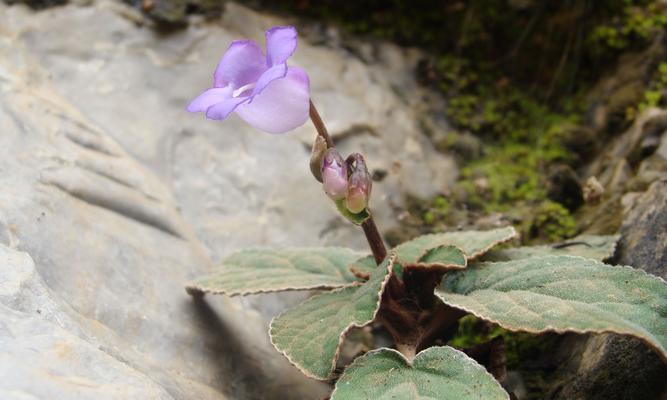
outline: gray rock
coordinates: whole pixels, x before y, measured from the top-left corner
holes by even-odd
[[[146,165],[173,189],[183,213],[217,259],[242,246],[265,244],[311,245],[325,241],[363,248],[365,244],[358,230],[342,222],[307,170],[310,144],[315,132],[309,123],[289,134],[272,136],[255,130],[235,117],[223,123],[207,121],[202,116],[184,113],[183,109],[188,101],[210,85],[212,71],[230,41],[239,37],[248,37],[263,43],[264,29],[285,21],[255,13],[234,3],[228,4],[221,24],[193,23],[188,29],[161,37],[149,30],[136,28],[134,19],[127,19],[127,10],[114,3],[102,2],[94,7],[69,6],[32,15],[17,7],[7,9],[7,18],[22,45],[43,65],[48,65],[50,79],[58,91],[98,125],[103,127],[133,156]],[[403,193],[426,198],[441,192],[454,182],[458,172],[452,159],[437,152],[420,129],[416,116],[423,106],[419,102],[422,91],[412,77],[418,54],[389,45],[381,47],[376,64],[368,65],[343,49],[312,46],[303,37],[293,60],[309,72],[314,101],[343,153],[362,150],[371,169],[388,171],[388,176],[374,187],[372,203],[380,228],[389,229],[396,219],[394,209],[403,206]],[[285,223],[302,219],[317,228],[317,234],[298,223]],[[75,36],[87,37],[85,41],[72,41]],[[105,21],[101,24],[89,24],[90,20]]]
[[[667,179],[654,182],[644,194],[636,200],[633,207],[629,211],[621,230],[621,238],[618,249],[619,255],[618,262],[627,265],[631,265],[644,270],[649,273],[667,280]]]
[[[659,145],[657,149],[656,150],[656,155],[665,160],[667,160],[667,129],[665,129],[662,133],[660,139]]]
[[[667,110],[656,108],[650,108],[640,115],[631,127],[613,140],[584,171],[584,176],[596,176],[608,192],[622,192],[626,190],[632,176],[632,169],[638,166],[640,162],[651,155],[642,144],[649,139],[655,139],[657,145],[662,134],[667,128]],[[644,171],[644,175],[649,175],[653,172],[653,180],[660,177],[661,171],[652,171],[654,169],[645,167],[642,169],[649,169],[648,174]],[[660,158],[657,146],[652,148],[649,152],[655,152],[655,157]],[[640,189],[645,190],[646,186]]]
[[[83,398],[262,399],[269,393],[286,399],[323,398],[330,387],[305,378],[269,345],[267,321],[287,305],[303,298],[305,294],[275,295],[237,300],[211,296],[193,301],[182,288],[190,279],[211,271],[223,256],[247,246],[338,244],[366,248],[361,231],[342,220],[308,171],[309,143],[315,133],[309,124],[288,135],[274,136],[255,131],[234,117],[222,124],[183,112],[188,101],[208,86],[217,60],[232,39],[245,36],[262,40],[264,28],[288,22],[259,14],[230,3],[222,21],[206,23],[196,20],[185,30],[164,36],[147,28],[142,16],[120,3],[101,1],[85,6],[73,4],[36,13],[23,6],[0,4],[0,264],[0,398]],[[375,185],[372,204],[380,226],[389,229],[406,191],[413,196],[429,197],[451,184],[458,173],[451,159],[436,152],[419,128],[420,92],[411,74],[417,53],[387,45],[374,45],[377,59],[361,61],[341,47],[325,47],[302,40],[294,61],[310,72],[314,100],[344,152],[363,151],[371,169],[384,169],[388,177]]]
[[[78,335],[83,335],[81,327],[61,310],[67,306],[53,300],[41,281],[31,258],[25,253],[16,251],[4,245],[0,245],[0,358],[0,374],[2,381],[0,388],[0,397],[4,399],[75,398],[97,398],[101,399],[138,398],[173,399],[169,392],[143,373],[131,367],[126,361],[113,356],[98,343],[90,342]]]

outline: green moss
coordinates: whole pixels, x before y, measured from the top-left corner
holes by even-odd
[[[526,215],[540,215],[540,220],[527,219],[532,238],[560,239],[574,233],[571,215],[565,208],[547,200],[546,177],[549,168],[556,163],[568,163],[574,159],[565,144],[569,130],[579,122],[579,114],[573,105],[557,110],[537,101],[518,89],[498,90],[480,85],[463,91],[473,90],[480,94],[468,94],[452,98],[448,106],[447,115],[457,128],[466,129],[483,138],[484,146],[482,157],[464,163],[456,191],[464,192],[463,201],[468,208],[485,213],[517,211],[517,204]]]
[[[642,100],[635,106],[628,107],[626,114],[626,118],[630,121],[634,120],[637,115],[649,108],[663,106],[667,105],[667,62],[663,62],[658,65],[648,86],[648,90],[643,93]]]
[[[490,333],[486,322],[472,315],[467,315],[460,319],[459,322],[458,329],[455,335],[447,344],[451,346],[460,349],[466,349],[485,342],[492,339],[497,336],[497,330],[492,335]]]
[[[455,191],[463,194],[462,201],[466,207],[483,212],[504,212],[515,209],[518,202],[524,203],[527,212],[531,214],[530,205],[539,206],[546,198],[546,187],[545,176],[550,166],[557,162],[568,162],[572,158],[564,143],[566,129],[579,122],[579,97],[574,97],[560,103],[558,107],[547,105],[519,87],[508,87],[507,83],[498,84],[498,78],[489,70],[482,74],[480,68],[474,68],[471,62],[446,55],[437,63],[441,89],[448,97],[446,115],[456,129],[469,132],[481,138],[483,143],[483,155],[473,160],[463,160],[461,178]],[[428,210],[428,225],[434,225],[434,214]]]
[[[573,217],[565,207],[558,203],[546,200],[533,209],[533,218],[525,219],[522,228],[523,238],[531,240],[537,240],[545,242],[554,242],[572,236],[576,233],[576,222]]]
[[[419,211],[421,212],[422,218],[423,223],[427,225],[433,225],[441,222],[447,220],[450,215],[450,202],[446,198],[442,196],[438,196],[433,199],[429,202],[422,206]]]
[[[658,35],[667,25],[667,15],[656,1],[639,1],[625,0],[622,11],[616,15],[607,23],[601,24],[595,27],[591,33],[589,39],[599,51],[604,51],[608,49],[615,50],[622,50],[627,48],[632,45],[636,45],[637,41],[648,42]]]

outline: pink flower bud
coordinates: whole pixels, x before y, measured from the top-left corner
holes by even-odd
[[[331,199],[336,200],[342,199],[348,190],[347,185],[348,187],[347,167],[345,162],[337,150],[330,148],[324,154],[322,160],[321,173],[324,191]]]
[[[368,171],[363,157],[360,154],[356,153],[348,157],[347,164],[352,171],[348,180],[345,202],[346,208],[351,212],[355,214],[362,212],[368,205],[372,187],[372,178]]]

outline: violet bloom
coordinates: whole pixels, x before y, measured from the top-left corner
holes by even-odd
[[[273,27],[266,32],[266,57],[256,42],[251,40],[235,40],[229,47],[221,59],[214,73],[213,87],[204,92],[191,102],[187,108],[188,112],[205,112],[207,118],[219,120],[224,120],[233,110],[248,123],[258,129],[271,133],[284,133],[305,123],[309,116],[309,79],[305,71],[296,67],[288,67],[286,61],[295,51],[297,44],[297,33],[294,27]]]

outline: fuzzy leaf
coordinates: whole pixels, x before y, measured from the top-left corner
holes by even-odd
[[[451,245],[441,245],[426,251],[418,260],[418,262],[410,266],[425,268],[432,268],[449,270],[454,269],[462,269],[466,267],[467,263],[466,256],[458,247]]]
[[[549,245],[532,246],[504,249],[494,249],[482,257],[486,261],[506,261],[548,255],[573,255],[603,261],[612,256],[615,250],[619,235],[608,235],[604,236],[590,235],[581,235],[561,243]]]
[[[328,379],[334,369],[341,345],[347,331],[353,327],[363,327],[374,319],[380,304],[380,299],[394,262],[394,257],[390,257],[374,270],[368,281],[364,284],[340,289],[314,296],[297,306],[284,312],[272,321],[270,331],[271,343],[307,376],[318,379]]]
[[[369,352],[355,360],[338,381],[331,398],[333,400],[424,400],[428,399],[449,400],[509,400],[508,395],[485,369],[463,353],[450,347],[431,347],[417,354],[411,365],[399,352],[385,348]]]
[[[188,291],[226,294],[231,296],[290,290],[327,289],[336,288],[350,285],[359,281],[348,268],[349,263],[357,259],[363,254],[344,248],[329,247],[331,248],[302,248],[245,250],[234,254],[225,260],[220,270],[213,274],[199,279],[187,286]]]
[[[495,323],[509,330],[539,333],[550,331],[561,332],[598,333],[611,332],[636,336],[657,350],[667,362],[667,284],[661,279],[631,267],[607,265],[597,261],[573,256],[545,256],[514,261],[491,263],[480,263],[462,271],[455,271],[445,276],[435,293],[448,305],[465,310],[481,318]]]
[[[369,255],[358,259],[349,264],[349,268],[352,272],[363,275],[364,274],[369,274],[376,269],[377,265],[373,255]]]
[[[456,246],[462,250],[468,260],[473,259],[483,254],[496,245],[512,239],[517,236],[515,229],[511,226],[487,231],[463,231],[424,235],[399,245],[395,249],[398,255],[398,261],[404,264],[414,264],[430,250],[443,245],[451,245]]]

